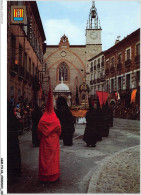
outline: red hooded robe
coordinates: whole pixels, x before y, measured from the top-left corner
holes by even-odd
[[[44,113],[39,122],[38,127],[38,136],[40,140],[39,159],[39,180],[42,181],[55,181],[59,178],[60,174],[60,152],[59,137],[61,133],[61,126],[59,120],[56,115],[54,111],[53,102],[52,96],[51,87],[50,87],[48,95],[47,103],[45,112]]]

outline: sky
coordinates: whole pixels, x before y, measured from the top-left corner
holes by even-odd
[[[59,45],[60,39],[64,34],[68,37],[70,45],[85,45],[86,43],[85,31],[87,22],[89,15],[90,9],[92,5],[92,1],[86,0],[83,1],[79,0],[73,1],[69,1],[65,0],[65,1],[60,0],[56,1],[52,1],[46,0],[48,1],[37,1],[38,7],[45,33],[46,37],[46,41],[47,45]],[[140,10],[141,6],[140,1],[103,1],[99,0],[94,2],[96,7],[102,30],[102,50],[105,50],[113,46],[117,37],[120,36],[120,40],[127,36],[140,27]]]

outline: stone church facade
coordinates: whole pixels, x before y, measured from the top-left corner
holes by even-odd
[[[99,20],[98,19],[97,9],[96,9],[94,1],[93,1],[91,9],[90,8],[89,18],[86,29],[86,45],[71,45],[70,46],[68,37],[64,35],[61,37],[59,45],[47,45],[46,47],[46,51],[44,55],[44,60],[45,64],[47,67],[47,72],[45,76],[44,77],[44,82],[43,89],[45,93],[46,94],[47,94],[48,88],[48,81],[50,77],[52,88],[53,91],[59,83],[61,83],[61,77],[63,77],[63,83],[67,85],[68,86],[71,93],[71,100],[73,104],[75,104],[76,88],[78,88],[79,94],[79,101],[81,104],[82,98],[79,89],[82,84],[89,84],[90,80],[89,75],[90,71],[88,67],[88,60],[96,55],[102,51],[101,34],[102,29],[101,29]],[[87,95],[86,100],[88,97]]]

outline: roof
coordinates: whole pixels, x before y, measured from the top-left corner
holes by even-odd
[[[140,38],[140,28],[138,29],[130,34],[131,35],[127,35],[127,37],[126,37],[120,41],[118,43],[114,45],[110,48],[104,51],[104,54],[109,53],[111,51],[112,51],[119,46],[122,46],[123,43],[131,39],[132,38],[134,37],[132,36],[139,36]]]
[[[70,92],[69,88],[65,83],[64,85],[63,80],[61,80],[61,83],[56,86],[54,92]]]
[[[95,56],[88,60],[89,61],[91,61],[98,57],[105,54],[104,53],[103,51],[101,52]]]

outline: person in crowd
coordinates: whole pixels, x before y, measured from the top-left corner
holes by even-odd
[[[93,101],[90,97],[89,99],[89,110],[86,114],[86,127],[84,132],[83,139],[86,143],[88,147],[90,146],[94,147],[96,146],[96,142],[101,139],[101,133],[99,131],[100,127],[99,129],[99,114],[97,105],[97,101]]]
[[[14,96],[11,96],[10,102],[13,108],[15,105],[15,101]]]
[[[40,140],[39,157],[39,180],[42,182],[54,182],[58,180],[60,176],[60,152],[59,137],[61,133],[61,127],[60,122],[56,115],[54,111],[53,101],[51,89],[51,86],[50,86],[48,95],[46,108],[44,113],[39,122],[38,127],[38,136]]]
[[[18,120],[19,124],[18,129],[19,127],[18,132],[20,134],[24,133],[23,132],[23,119],[21,115],[21,110],[19,106],[19,108],[15,107],[14,108],[14,114],[15,116]]]
[[[61,125],[61,139],[63,139],[63,144],[66,146],[72,146],[73,144],[73,135],[75,131],[74,125],[76,121],[75,122],[75,117],[74,117],[69,109],[66,99],[63,97],[58,97],[56,107],[57,105],[56,114],[60,121]]]
[[[109,133],[109,115],[108,102],[107,102],[103,105],[102,109],[103,121],[102,133],[102,137],[108,137]]]
[[[42,115],[42,113],[38,105],[37,104],[36,102],[34,105],[34,108],[32,112],[32,145],[36,147],[38,147],[40,143],[39,139],[38,138],[38,124],[40,119]]]
[[[13,108],[11,104],[8,101],[7,106],[7,173],[8,183],[12,183],[15,182],[16,179],[21,176],[21,159],[19,143],[18,137],[19,121],[14,114]]]

